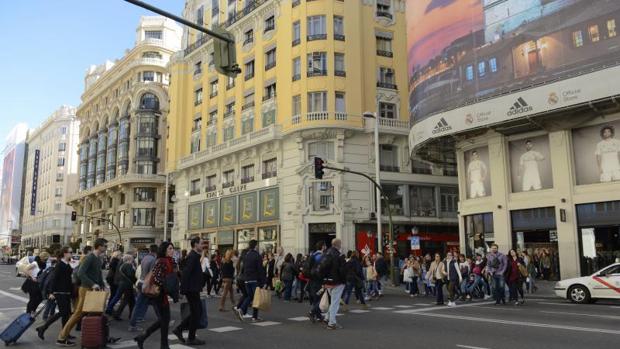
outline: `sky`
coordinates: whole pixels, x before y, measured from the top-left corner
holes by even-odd
[[[0,0],[0,66],[2,70],[2,78],[0,86],[0,150],[4,147],[5,140],[12,127],[21,122],[27,123],[30,128],[34,128],[47,118],[62,104],[78,106],[84,86],[84,75],[89,66],[122,57],[126,49],[134,47],[136,30],[140,16],[154,14],[121,0]],[[144,0],[148,3],[180,16],[184,5],[184,0]]]
[[[408,65],[409,73],[415,65],[423,66],[456,39],[481,28],[483,24],[483,17],[482,2],[478,0],[407,0],[407,25],[409,58]]]

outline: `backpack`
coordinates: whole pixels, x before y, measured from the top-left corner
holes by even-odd
[[[335,256],[329,253],[324,253],[318,266],[318,279],[321,280],[329,279],[333,277],[332,272]]]
[[[488,266],[494,269],[496,269],[500,267],[501,263],[499,259],[499,255],[498,255],[488,263]]]
[[[320,252],[316,252],[311,255],[310,256],[306,262],[308,263],[308,269],[310,273],[309,277],[314,280],[322,280],[320,273],[320,263],[323,258],[323,254],[318,253]],[[317,256],[321,258],[318,262],[314,260],[318,257]]]
[[[55,271],[55,267],[51,266],[50,267],[44,270],[39,277],[39,281],[43,298],[46,299],[47,297],[51,292],[50,285],[51,287],[50,283],[53,277],[53,272]]]

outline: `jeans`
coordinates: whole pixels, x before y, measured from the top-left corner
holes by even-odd
[[[185,330],[189,330],[188,338],[191,342],[196,336],[197,326],[200,322],[202,315],[203,310],[199,292],[189,292],[184,295],[189,305],[190,312],[189,316],[182,320],[182,322],[176,327],[182,331]]]
[[[321,284],[315,281],[310,281],[308,285],[309,301],[311,306],[310,311],[310,315],[316,318],[322,318],[322,314],[319,306],[321,297],[317,295],[318,292],[321,288]]]
[[[106,312],[108,314],[112,314],[114,310],[114,306],[120,301],[123,294],[123,289],[116,287],[115,289],[115,293],[110,293],[114,296],[109,300],[107,305]]]
[[[459,281],[457,280],[454,281],[450,280],[448,282],[448,287],[447,285],[449,296],[449,301],[453,302],[456,300],[457,296],[457,289],[459,285]]]
[[[307,285],[306,281],[305,281],[298,279],[297,282],[298,287],[297,287],[299,290],[299,301],[300,303],[303,302],[306,292],[306,285]],[[296,298],[298,294],[298,293],[296,291],[295,296]]]
[[[435,291],[437,298],[437,304],[444,304],[443,285],[443,280],[442,280],[439,279],[435,281]]]
[[[234,293],[233,291],[232,284],[233,280],[229,278],[224,278],[223,281],[223,290],[222,297],[220,303],[220,310],[224,310],[226,298],[229,294],[230,295],[231,305],[235,305]]]
[[[499,302],[505,303],[505,283],[504,276],[502,275],[493,275],[493,293],[496,303],[501,303]]]
[[[369,280],[368,283],[368,295],[371,296],[377,296],[379,293],[378,285],[378,281],[374,280]]]
[[[78,294],[78,300],[76,304],[75,309],[73,313],[67,322],[63,327],[57,339],[63,342],[67,338],[71,331],[75,326],[82,318],[82,311],[84,303],[86,292],[90,290],[90,289],[83,287],[79,287]]]
[[[53,316],[55,313],[56,308],[57,304],[55,299],[48,299],[48,301],[46,303],[45,308],[43,314],[43,319],[46,320],[51,316]]]
[[[474,278],[474,282],[468,286],[466,286],[466,292],[464,293],[471,295],[473,292],[476,286],[479,286],[482,291],[483,292],[484,292],[486,287],[486,283],[484,279],[481,275],[475,275]]]
[[[412,280],[409,284],[409,291],[410,295],[415,295],[419,294],[418,281],[418,277],[413,275]]]
[[[340,284],[333,287],[330,291],[331,301],[329,309],[329,325],[336,325],[336,316],[338,312],[340,307],[340,303],[345,286],[344,284]]]
[[[43,300],[43,298],[40,289],[37,284],[34,281],[31,290],[29,290],[29,300],[27,304],[27,307],[26,312],[29,313],[33,313],[35,312],[37,308]]]
[[[58,312],[53,314],[52,316],[47,319],[45,323],[41,327],[44,332],[55,322],[59,319],[62,319],[62,326],[66,325],[71,315],[71,298],[69,294],[56,294],[55,297],[55,302],[58,306]]]
[[[116,316],[120,317],[124,309],[127,304],[129,307],[129,316],[130,318],[132,314],[135,306],[135,302],[136,300],[133,288],[130,287],[122,290],[122,299],[116,313]],[[121,291],[120,287],[118,291]]]
[[[289,301],[291,300],[291,296],[293,284],[293,280],[285,280],[283,281],[284,287],[284,299],[285,301]]]
[[[143,319],[147,311],[150,304],[149,299],[140,292],[137,297],[137,300],[134,307],[134,311],[132,312],[130,322],[130,326],[135,327],[137,324],[138,320]]]
[[[153,333],[159,330],[161,331],[160,348],[168,348],[168,331],[170,320],[170,308],[169,304],[164,304],[162,294],[159,298],[150,302],[154,307],[156,315],[158,319],[149,327],[145,331],[145,333],[141,336],[146,339]],[[201,305],[199,309],[202,309]]]
[[[257,286],[257,281],[253,280],[255,281],[246,281],[245,285],[247,294],[247,296],[244,295],[242,304],[241,305],[241,310],[243,314],[246,314],[249,306],[250,306],[253,300],[254,296]],[[258,318],[258,309],[254,308],[253,309],[253,318],[256,319]]]
[[[360,301],[361,304],[366,304],[364,298],[361,287],[356,286],[357,282],[355,281],[349,281],[348,283],[347,281],[344,291],[344,302],[347,306],[349,303],[351,294],[355,291],[356,298]]]

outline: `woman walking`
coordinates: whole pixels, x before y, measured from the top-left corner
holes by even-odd
[[[225,307],[226,298],[229,294],[230,296],[231,303],[234,307],[235,303],[233,288],[233,284],[234,274],[235,270],[232,258],[233,256],[233,251],[230,249],[225,252],[224,258],[222,264],[222,272],[223,290],[221,299],[220,304],[219,311],[222,312],[226,311]]]
[[[290,302],[291,298],[292,289],[293,283],[298,273],[296,268],[292,254],[288,253],[285,257],[279,274],[284,285],[284,302]]]
[[[168,331],[170,320],[170,306],[167,293],[164,286],[167,276],[177,272],[177,266],[173,259],[174,251],[174,246],[171,242],[163,241],[159,247],[158,252],[158,258],[152,270],[152,282],[159,287],[160,292],[158,296],[150,301],[153,306],[154,306],[158,320],[146,329],[145,333],[134,338],[134,340],[140,349],[143,349],[145,340],[153,333],[160,329],[161,332],[160,349],[169,349],[168,340]]]
[[[440,254],[436,252],[434,261],[431,264],[428,272],[427,273],[431,285],[435,284],[435,291],[437,298],[436,305],[444,305],[443,287],[445,278],[448,275],[446,271],[445,265],[442,261]]]
[[[524,304],[523,279],[520,269],[525,267],[523,260],[518,256],[517,252],[513,248],[509,252],[508,261],[508,265],[506,271],[506,281],[509,287],[509,302],[514,302],[515,305]],[[520,295],[522,300],[520,303],[518,297]]]
[[[118,292],[122,298],[121,302],[116,312],[113,317],[116,321],[121,321],[121,315],[127,305],[129,306],[129,318],[131,317],[135,304],[135,299],[134,286],[137,280],[135,274],[134,260],[132,255],[125,255],[123,258],[123,264],[119,267],[118,274]]]

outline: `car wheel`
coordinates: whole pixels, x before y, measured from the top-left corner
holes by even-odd
[[[569,290],[568,294],[568,298],[572,301],[570,302],[581,304],[590,303],[591,299],[590,293],[586,287],[582,285],[575,285],[577,286],[572,286]]]

